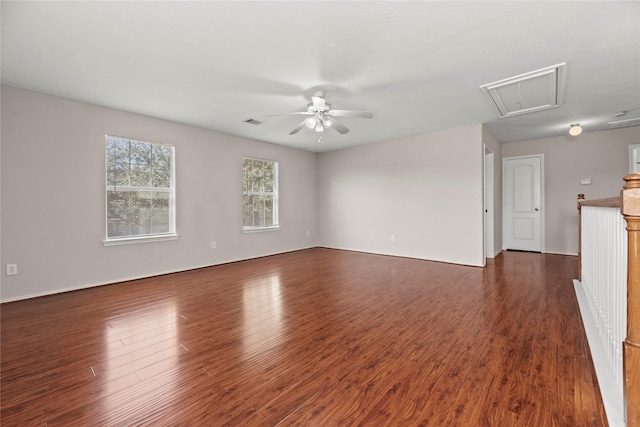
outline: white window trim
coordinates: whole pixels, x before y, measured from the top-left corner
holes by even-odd
[[[112,186],[106,185],[107,173],[107,162],[105,157],[105,169],[104,173],[105,179],[105,207],[104,212],[105,238],[103,242],[104,247],[164,241],[178,240],[179,235],[176,230],[176,212],[177,206],[176,197],[176,180],[175,173],[176,157],[175,146],[167,143],[155,142],[109,134],[105,134],[105,144],[108,137],[121,139],[169,147],[172,149],[171,176],[170,185],[170,189],[159,188],[155,187],[141,187],[119,186],[120,188],[131,191],[144,191],[167,192],[171,193],[169,209],[169,222],[171,231],[167,233],[150,235],[133,236],[108,238],[108,229],[107,212],[108,208],[107,197],[107,193]],[[106,144],[105,146],[105,155],[106,153]]]
[[[279,231],[281,227],[279,211],[279,196],[280,192],[279,183],[279,172],[280,166],[278,161],[274,160],[264,159],[245,155],[241,159],[249,159],[274,163],[276,167],[275,186],[275,192],[249,192],[253,195],[273,195],[274,201],[275,217],[278,223],[277,225],[265,226],[242,226],[242,232],[247,234],[254,233],[274,231]],[[242,194],[243,197],[248,194],[243,191]]]
[[[180,234],[174,233],[168,233],[170,234],[161,235],[139,236],[122,238],[105,240],[103,241],[103,245],[108,247],[109,246],[127,245],[134,244],[155,242],[177,240]]]
[[[257,233],[262,232],[277,231],[281,229],[281,225],[276,225],[278,226],[273,226],[253,227],[243,227],[243,233]]]

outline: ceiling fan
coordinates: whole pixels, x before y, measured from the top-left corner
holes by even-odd
[[[366,111],[344,110],[337,110],[331,109],[331,105],[325,101],[323,91],[319,90],[314,92],[311,98],[312,102],[308,106],[307,111],[294,112],[284,114],[303,115],[311,116],[304,120],[288,134],[292,135],[298,133],[302,128],[307,127],[317,132],[323,132],[329,128],[333,128],[341,134],[346,134],[350,130],[334,117],[356,117],[369,119],[373,117],[373,113]]]

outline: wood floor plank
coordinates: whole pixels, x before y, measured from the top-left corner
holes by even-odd
[[[4,304],[0,307],[2,356],[0,367],[0,420],[3,426],[135,425],[326,426],[372,425],[379,426],[606,426],[606,420],[571,281],[577,274],[576,257],[506,251],[482,268],[318,248],[224,265]]]

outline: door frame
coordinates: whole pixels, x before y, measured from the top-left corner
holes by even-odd
[[[486,258],[495,258],[496,253],[495,248],[495,234],[494,230],[495,222],[495,200],[494,195],[495,169],[495,158],[493,150],[485,143],[484,146],[484,196],[483,200],[484,214],[484,264],[486,265]]]
[[[502,198],[503,202],[502,229],[503,234],[502,245],[502,250],[507,250],[506,246],[507,226],[506,222],[507,218],[506,212],[507,208],[506,185],[507,176],[506,171],[506,165],[507,161],[512,160],[531,158],[539,158],[540,162],[540,207],[541,211],[540,220],[540,231],[541,253],[545,253],[545,218],[546,214],[545,199],[545,180],[544,173],[545,169],[544,162],[544,153],[525,155],[518,156],[504,157],[502,160],[503,175],[502,182]]]

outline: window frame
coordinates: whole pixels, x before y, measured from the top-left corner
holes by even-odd
[[[264,159],[246,155],[242,157],[242,217],[242,229],[243,233],[251,233],[269,231],[275,231],[280,230],[279,201],[279,162],[275,160]],[[266,226],[244,226],[244,200],[247,195],[266,196],[273,196],[273,214],[272,219],[274,224]],[[244,172],[244,165],[246,160],[272,163],[274,167],[273,192],[263,191],[245,191]]]
[[[167,143],[155,142],[148,141],[135,138],[125,137],[109,134],[105,134],[105,188],[104,192],[105,202],[105,218],[104,222],[105,230],[105,238],[103,241],[103,246],[109,246],[172,240],[177,240],[178,236],[176,229],[176,182],[175,169],[176,161],[175,146]],[[146,144],[152,146],[166,147],[170,149],[169,171],[170,169],[169,187],[138,186],[128,185],[114,185],[109,183],[109,139],[125,140],[131,143]],[[109,237],[109,191],[118,191],[127,192],[145,192],[168,193],[168,231],[146,234],[113,237]],[[131,156],[128,161],[131,162]]]

